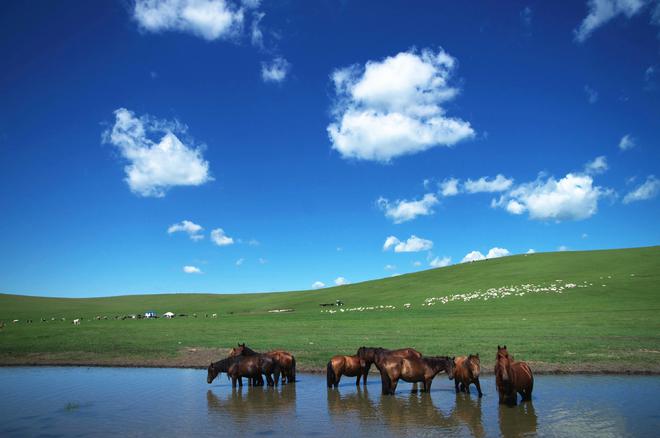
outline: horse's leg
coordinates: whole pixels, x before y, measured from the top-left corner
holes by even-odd
[[[236,388],[236,378],[234,377],[232,377],[232,388]]]
[[[433,377],[430,378],[425,380],[424,385],[424,392],[430,392],[431,387],[433,379]]]
[[[272,375],[268,373],[264,374],[266,375],[267,384],[269,387],[273,387],[274,385],[274,381]]]
[[[474,382],[478,392],[478,396],[481,397],[483,396],[483,394],[481,390],[480,383],[479,379],[477,378]]]
[[[459,380],[455,378],[454,380],[455,386],[455,391],[457,395],[460,391],[460,387],[459,389],[460,384]]]
[[[239,377],[237,378],[239,387],[242,387],[243,386],[242,381],[242,377]]]
[[[335,388],[338,388],[342,375],[341,371],[339,371],[336,373]]]
[[[392,379],[392,382],[391,382],[389,394],[392,395],[394,395],[398,384],[398,378]]]
[[[362,377],[359,373],[357,376],[356,382],[356,386],[358,386],[359,388],[361,377]]]

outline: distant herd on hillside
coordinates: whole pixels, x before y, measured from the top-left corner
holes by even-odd
[[[383,395],[394,395],[399,380],[414,383],[414,389],[421,383],[421,392],[429,392],[434,377],[441,372],[446,372],[450,380],[454,379],[455,391],[469,393],[469,386],[474,384],[480,398],[482,394],[479,378],[481,369],[479,354],[458,357],[438,356],[426,356],[412,348],[390,350],[378,347],[360,347],[355,355],[337,355],[332,357],[326,366],[327,382],[328,388],[337,388],[342,376],[356,377],[356,385],[366,385],[368,374],[372,365],[376,366],[381,376],[382,390]],[[207,383],[211,384],[216,377],[224,372],[232,382],[232,387],[243,386],[242,378],[248,378],[248,385],[264,386],[264,375],[268,386],[277,386],[281,374],[283,383],[295,383],[296,363],[294,355],[282,350],[273,350],[266,353],[258,353],[240,342],[225,359],[210,364],[207,371]],[[527,363],[515,360],[508,352],[507,347],[497,345],[495,377],[500,404],[516,405],[519,393],[523,402],[531,400],[534,378],[531,370]]]

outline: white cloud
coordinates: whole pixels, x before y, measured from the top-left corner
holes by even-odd
[[[585,171],[587,174],[594,175],[603,173],[608,170],[608,165],[607,160],[605,156],[598,156],[592,161],[588,162],[585,166]]]
[[[535,181],[518,185],[507,193],[491,203],[491,207],[502,207],[512,214],[521,214],[528,211],[530,219],[543,220],[553,220],[557,221],[585,219],[597,213],[598,201],[602,197],[611,195],[613,191],[593,185],[593,180],[590,175],[574,174],[569,174],[557,181],[552,176],[544,180],[540,177]]]
[[[263,40],[263,33],[260,27],[260,23],[265,15],[264,13],[255,13],[251,25],[251,42],[253,46],[263,49],[264,45]]]
[[[424,194],[424,197],[420,200],[409,201],[405,200],[398,200],[391,204],[388,199],[382,197],[377,200],[377,204],[381,210],[385,211],[385,215],[397,224],[412,220],[418,216],[430,215],[434,213],[432,207],[439,202],[435,194]]]
[[[470,251],[461,261],[461,263],[485,260],[486,258],[481,252],[477,251]]]
[[[513,179],[509,179],[500,174],[498,174],[494,179],[490,180],[486,177],[482,177],[475,181],[468,179],[464,184],[465,191],[469,193],[476,193],[487,192],[489,193],[505,191],[511,187],[513,183]]]
[[[533,11],[530,6],[527,6],[521,10],[520,14],[520,18],[522,23],[525,28],[529,29],[532,25]]]
[[[421,251],[430,250],[433,246],[433,242],[429,240],[418,237],[414,235],[412,235],[407,241],[403,242],[394,236],[389,236],[386,240],[383,246],[383,250],[386,251],[393,247],[395,252],[399,253],[404,252],[417,252]]]
[[[578,28],[574,30],[575,39],[579,42],[584,42],[591,34],[594,30],[616,17],[622,15],[629,18],[638,13],[646,3],[644,0],[589,0],[587,4],[589,10],[588,14],[584,19]]]
[[[340,276],[341,277],[337,277],[334,281],[334,284],[338,286],[346,285],[351,283],[345,278]]]
[[[461,263],[477,261],[496,258],[502,257],[510,255],[510,253],[506,248],[492,247],[485,256],[479,251],[472,251],[465,256],[461,261]]]
[[[433,267],[434,268],[444,267],[448,266],[451,262],[451,258],[449,257],[444,257],[440,258],[439,256],[434,258],[429,262],[429,266]]]
[[[560,245],[557,249],[557,251],[562,252],[568,251],[569,249],[568,247],[564,245]]]
[[[175,186],[197,186],[212,180],[209,171],[209,163],[203,159],[201,148],[187,146],[176,136],[175,132],[185,133],[187,128],[179,123],[158,120],[148,116],[136,117],[134,113],[124,108],[120,108],[114,112],[116,119],[113,129],[103,133],[104,141],[117,147],[122,155],[130,164],[125,166],[126,180],[132,192],[142,196],[163,197],[169,188]],[[162,133],[160,140],[156,143],[147,137],[148,133]]]
[[[414,261],[412,262],[413,266],[418,267],[422,266],[422,262],[420,261]]]
[[[187,220],[183,220],[182,222],[175,224],[171,225],[167,231],[169,235],[176,232],[184,232],[188,234],[191,240],[197,241],[202,239],[205,237],[200,233],[203,229],[203,227],[191,221]]]
[[[660,180],[653,175],[649,175],[645,182],[632,191],[625,195],[623,199],[623,203],[626,204],[633,202],[651,199],[658,195],[660,191]]]
[[[221,246],[226,246],[234,244],[234,239],[226,235],[223,229],[218,228],[213,230],[212,230],[210,235],[211,239],[216,245]]]
[[[139,25],[143,29],[151,32],[176,31],[188,33],[198,36],[207,40],[232,37],[241,31],[244,17],[243,9],[226,0],[136,0],[133,14]]]
[[[314,289],[318,289],[323,288],[326,286],[325,283],[324,283],[320,281],[315,281],[312,285],[311,287]]]
[[[280,82],[284,81],[291,67],[289,62],[285,59],[281,57],[275,57],[271,62],[267,63],[262,63],[262,67],[261,71],[263,82]]]
[[[535,250],[530,248],[530,250],[529,248],[526,254],[533,254],[537,252]]]
[[[633,148],[636,144],[634,137],[633,139],[629,134],[625,134],[621,139],[618,146],[620,150],[625,151]]]
[[[263,265],[264,264],[268,263],[268,260],[264,258],[261,258],[261,256],[258,260],[259,263]]]
[[[503,248],[495,247],[490,249],[486,256],[487,260],[488,259],[503,257],[510,255],[510,253],[507,249]]]
[[[238,258],[240,259],[236,260],[235,265],[238,266],[242,266],[244,264],[245,260],[244,258]]]
[[[589,86],[585,84],[584,90],[587,96],[587,99],[590,104],[593,104],[597,102],[599,96],[598,92]]]
[[[188,274],[201,274],[202,272],[199,268],[194,266],[187,265],[183,267],[183,272],[184,272]]]
[[[394,265],[389,264],[385,265],[384,269],[387,270],[391,271],[396,269],[396,266]]]
[[[455,178],[448,178],[443,181],[439,184],[440,194],[445,197],[455,196],[459,194],[459,190],[458,183],[459,185],[459,180]]]
[[[436,52],[425,48],[420,54],[414,50],[399,53],[380,61],[369,61],[363,66],[358,64],[335,70],[332,75],[337,97],[333,110],[334,121],[326,127],[333,147],[345,158],[387,162],[399,156],[420,152],[436,146],[450,146],[475,135],[470,123],[458,118],[448,117],[442,105],[451,100],[458,94],[458,90],[448,84],[456,63],[455,59],[441,49]]]

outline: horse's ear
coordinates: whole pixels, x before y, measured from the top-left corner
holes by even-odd
[[[499,343],[497,349],[498,347],[498,351],[501,349]]]
[[[503,349],[507,349],[506,344],[505,346],[504,344]]]
[[[479,358],[479,353],[478,354],[477,352],[476,357]]]

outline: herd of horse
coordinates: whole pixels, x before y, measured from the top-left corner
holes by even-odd
[[[469,393],[472,383],[476,388],[480,398],[482,394],[479,378],[481,370],[479,354],[458,357],[440,356],[426,356],[412,348],[390,350],[378,347],[363,347],[358,348],[356,355],[337,355],[332,357],[326,366],[327,388],[337,388],[342,376],[356,377],[356,385],[366,385],[368,374],[373,364],[380,372],[383,395],[393,395],[400,380],[412,383],[415,391],[420,383],[422,392],[429,392],[434,378],[441,372],[447,373],[449,379],[454,381],[456,393],[462,392]],[[275,350],[265,353],[259,353],[240,343],[233,348],[227,358],[210,364],[208,368],[207,380],[209,384],[223,371],[232,382],[232,387],[242,386],[242,378],[247,378],[249,385],[258,386],[264,384],[263,375],[268,386],[277,386],[281,374],[282,384],[295,382],[295,356],[283,350]],[[498,346],[495,367],[495,378],[500,404],[516,405],[519,393],[523,402],[531,399],[534,381],[532,372],[527,362],[515,361],[513,355],[509,354],[506,345]]]

